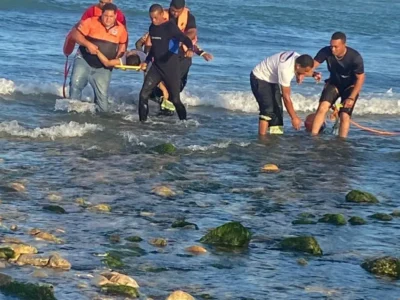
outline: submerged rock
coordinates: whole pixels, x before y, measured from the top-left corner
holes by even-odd
[[[70,270],[71,268],[71,264],[67,260],[63,258],[58,254],[55,254],[51,256],[49,262],[47,266],[48,267],[65,270]]]
[[[187,228],[192,227],[196,230],[199,230],[199,228],[196,224],[192,223],[186,221],[185,218],[180,218],[173,222],[172,226],[170,227],[175,228]]]
[[[302,266],[304,266],[308,265],[308,261],[307,260],[303,258],[299,258],[297,261],[298,264]]]
[[[396,210],[392,212],[391,215],[391,216],[396,217],[400,217],[400,210]]]
[[[162,238],[154,238],[149,241],[149,245],[150,244],[157,247],[163,247],[167,246],[168,243],[166,239]]]
[[[25,192],[26,190],[25,186],[21,183],[15,182],[17,183],[12,183],[8,185],[8,187],[10,191],[19,192]]]
[[[47,278],[48,276],[46,272],[42,270],[35,270],[35,271],[31,273],[31,276],[35,278]]]
[[[196,254],[200,254],[207,253],[207,250],[204,248],[200,246],[190,246],[192,247],[188,247],[185,249],[188,253],[189,252]]]
[[[12,282],[13,281],[12,277],[4,274],[0,273],[0,287],[8,284]]]
[[[195,298],[189,294],[183,291],[179,290],[177,291],[175,291],[169,295],[166,299],[167,300],[195,300]]]
[[[33,236],[37,239],[42,240],[54,242],[59,244],[62,243],[62,240],[49,233],[42,231],[39,229],[35,228],[31,230],[30,229],[29,234]]]
[[[363,218],[355,216],[353,216],[347,221],[352,225],[365,225],[366,223],[366,222]]]
[[[299,219],[304,219],[315,218],[315,215],[311,213],[303,212],[305,213],[300,213],[298,216]]]
[[[374,214],[369,216],[369,217],[377,220],[384,221],[392,221],[393,219],[394,218],[390,215],[383,213],[378,213]]]
[[[51,193],[47,195],[46,199],[52,202],[57,202],[62,200],[62,196],[60,194],[56,193]]]
[[[279,170],[278,166],[274,164],[267,164],[263,166],[261,170],[263,172],[278,172]]]
[[[99,205],[95,205],[88,208],[90,211],[97,212],[111,212],[111,210],[112,210],[110,205],[104,204],[97,204]]]
[[[200,242],[207,244],[211,244],[224,246],[241,247],[247,247],[249,243],[251,238],[251,234],[249,230],[243,226],[240,222],[229,222],[212,230],[200,239]]]
[[[144,240],[140,237],[138,236],[133,236],[125,238],[126,241],[133,242],[133,243],[136,242],[140,242]]]
[[[110,242],[115,243],[119,243],[120,241],[120,235],[118,234],[111,234],[109,237]]]
[[[172,154],[176,153],[177,150],[175,146],[171,143],[163,143],[165,144],[161,144],[152,148],[152,150],[160,154]]]
[[[368,203],[372,204],[379,203],[378,199],[373,195],[371,193],[365,192],[358,190],[353,190],[346,195],[346,200],[347,202],[362,203]]]
[[[298,237],[292,237],[286,238],[282,241],[280,243],[280,248],[285,251],[293,251],[309,253],[313,255],[319,256],[323,254],[322,250],[319,245],[317,241],[314,237],[310,236],[300,236]]]
[[[48,285],[41,285],[29,283],[23,283],[12,280],[4,284],[0,283],[0,292],[6,295],[13,296],[25,300],[32,300],[36,299],[45,300],[56,300],[54,293],[53,287]]]
[[[60,206],[56,205],[45,205],[44,207],[43,205],[43,210],[44,210],[55,213],[60,214],[66,214],[66,213],[65,209]]]
[[[176,196],[176,194],[172,189],[167,186],[157,186],[152,189],[152,193],[158,195],[158,196],[168,198]]]
[[[101,287],[101,291],[107,294],[112,295],[119,296],[123,296],[131,298],[137,298],[139,297],[139,293],[137,289],[130,286],[120,285],[107,284]]]
[[[345,218],[342,214],[325,214],[323,217],[318,220],[319,222],[332,224],[335,225],[346,225],[347,223],[346,219]]]
[[[367,260],[361,264],[361,267],[367,271],[374,274],[379,275],[383,275],[391,277],[398,279],[400,279],[400,260],[399,258],[391,257],[388,256],[386,257],[379,258]]]
[[[292,221],[292,224],[295,225],[314,225],[318,223],[315,221],[303,218],[302,218],[300,219],[299,219]]]
[[[18,230],[18,226],[16,225],[11,225],[10,228],[11,231],[17,231]]]

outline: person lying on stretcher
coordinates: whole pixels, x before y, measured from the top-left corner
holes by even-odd
[[[127,52],[120,58],[113,59],[109,60],[105,55],[98,50],[97,55],[102,64],[106,67],[125,66],[137,66],[139,67],[141,63],[145,61],[147,56],[143,51],[133,49]],[[167,89],[163,83],[161,82],[158,87],[162,95],[158,95],[155,99],[157,103],[161,104],[161,109],[166,111],[170,114],[173,114],[175,110],[173,103],[169,101],[169,94]],[[149,69],[150,65],[146,68]],[[138,67],[138,71],[140,70]],[[120,69],[124,70],[123,68]]]

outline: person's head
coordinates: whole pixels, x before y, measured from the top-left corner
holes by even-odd
[[[104,26],[106,27],[110,27],[114,25],[116,21],[117,13],[117,6],[111,3],[108,3],[103,6],[102,11],[101,20]]]
[[[313,58],[310,55],[304,54],[296,58],[295,63],[295,70],[296,76],[303,75],[308,72],[313,68],[314,62]]]
[[[102,9],[104,5],[108,3],[112,3],[114,1],[112,0],[99,0],[98,6]]]
[[[172,16],[177,19],[182,13],[185,7],[185,0],[171,0],[170,5],[169,11]]]
[[[139,55],[134,52],[129,53],[128,51],[126,58],[126,65],[134,66],[138,66],[142,63],[141,62]]]
[[[159,4],[154,4],[150,7],[149,11],[149,15],[151,20],[154,25],[159,25],[163,23],[164,21],[164,12],[163,7]]]
[[[331,38],[330,45],[332,52],[335,56],[340,57],[344,55],[346,51],[346,35],[342,32],[335,32],[332,36]]]

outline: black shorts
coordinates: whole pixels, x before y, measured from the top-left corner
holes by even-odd
[[[346,88],[342,89],[339,88],[332,84],[328,82],[327,82],[322,92],[321,97],[319,102],[322,102],[326,101],[330,103],[333,106],[339,97],[341,98],[341,104],[343,104],[346,99],[350,96],[353,90],[354,86],[350,86]],[[355,106],[357,100],[359,96],[360,95],[357,95],[354,100],[354,104],[352,108],[341,108],[339,113],[343,112],[348,114],[351,116]]]
[[[250,83],[253,94],[257,101],[259,106],[260,116],[260,120],[264,120],[268,121],[269,127],[276,126],[283,126],[283,111],[282,98],[279,84],[274,84],[258,79],[251,71],[250,78]]]

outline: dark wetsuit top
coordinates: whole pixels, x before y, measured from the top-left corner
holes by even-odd
[[[339,60],[333,54],[331,48],[328,46],[321,49],[313,59],[320,63],[327,62],[328,69],[330,73],[330,77],[328,80],[331,84],[335,85],[339,90],[344,90],[350,86],[354,85],[357,79],[356,74],[364,74],[364,68],[363,59],[361,55],[355,50],[353,48],[347,47],[347,51],[343,58]]]
[[[154,58],[153,64],[161,69],[170,68],[175,68],[178,63],[179,42],[181,42],[186,45],[189,49],[193,49],[193,45],[191,40],[183,33],[179,29],[175,23],[169,21],[159,25],[154,25],[152,24],[149,28],[149,33],[151,40],[152,46],[148,55],[145,61],[149,62]]]

